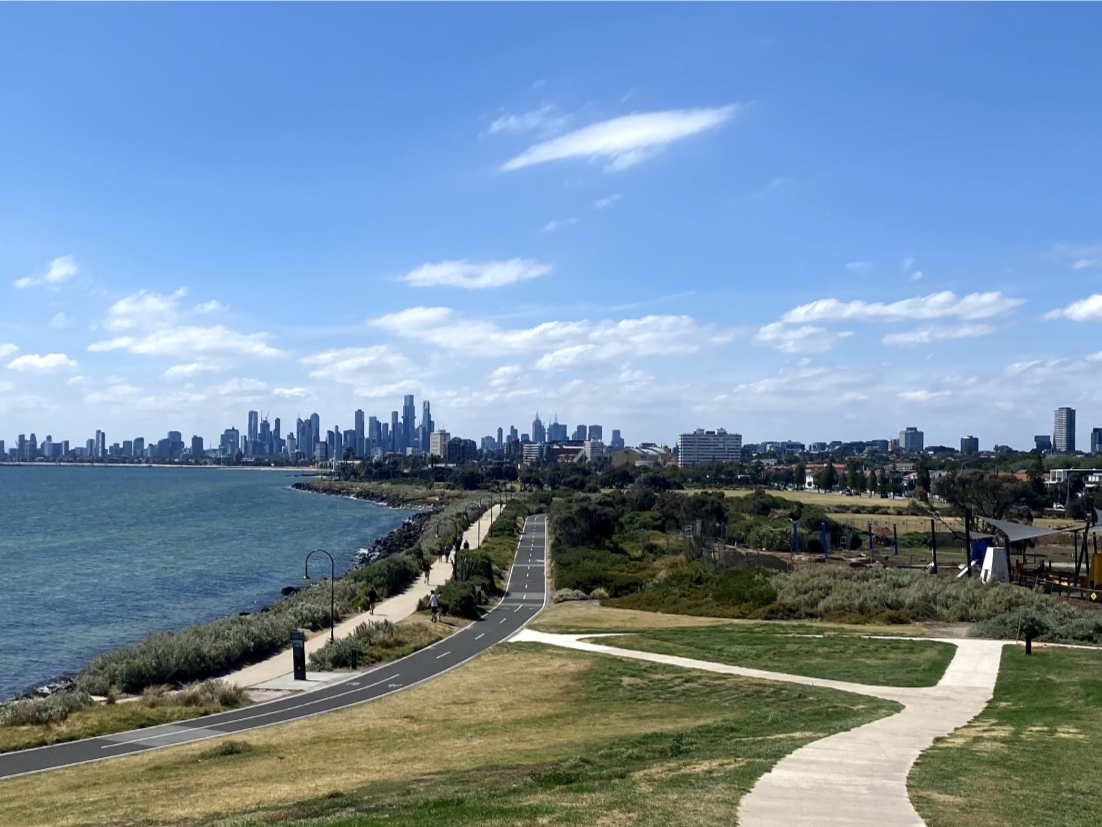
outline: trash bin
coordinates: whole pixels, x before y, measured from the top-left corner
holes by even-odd
[[[291,633],[294,673],[294,680],[306,681],[306,665],[305,644],[306,640],[305,633],[300,630],[293,630]]]

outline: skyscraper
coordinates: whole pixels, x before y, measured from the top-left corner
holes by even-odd
[[[259,415],[257,411],[248,411],[248,423],[247,436],[251,444],[257,440],[259,431]]]
[[[399,415],[399,411],[392,411],[390,430],[390,443],[387,449],[392,452],[404,452],[405,443],[400,430]]]
[[[531,438],[533,443],[544,443],[546,440],[546,434],[544,426],[539,417],[538,412],[537,412],[532,424],[532,433]]]
[[[603,425],[589,425],[589,438],[592,439],[603,440]]]
[[[359,409],[355,411],[355,421],[354,425],[355,431],[355,450],[356,456],[361,457],[365,456],[365,432],[364,411]]]
[[[308,458],[314,456],[314,446],[322,441],[322,434],[320,426],[320,416],[315,412],[309,417],[310,427],[308,446],[300,449],[305,451]]]
[[[368,418],[367,433],[365,437],[365,455],[369,455],[374,448],[378,447],[382,447],[381,429],[377,418],[373,416]]]
[[[402,412],[402,433],[403,439],[397,450],[403,451],[407,447],[412,447],[414,444],[414,431],[416,423],[415,420],[416,414],[414,397],[411,393],[404,396],[404,402]]]
[[[435,427],[432,419],[430,402],[424,399],[423,404],[421,423],[418,430],[419,439],[418,444],[422,451],[426,451],[429,444],[431,434]]]
[[[378,447],[382,450],[384,454],[392,450],[390,428],[389,424],[384,422],[380,426],[380,439]]]
[[[1091,434],[1091,454],[1102,454],[1102,428],[1093,428]],[[0,449],[0,453],[2,453],[2,449]]]
[[[915,427],[906,427],[899,435],[899,443],[901,450],[905,453],[910,453],[921,452],[924,447],[924,433]]]
[[[503,435],[504,437],[503,429],[500,427],[498,427],[497,432],[497,449],[499,452],[504,450]]]
[[[969,435],[961,439],[961,444],[960,453],[964,455],[971,455],[979,452],[979,440],[973,436]]]
[[[1069,407],[1062,407],[1055,410],[1054,421],[1053,448],[1058,453],[1066,454],[1076,452],[1076,410]]]
[[[509,429],[509,443],[515,442],[519,440],[519,433],[516,427],[511,425]]]
[[[615,450],[620,450],[624,448],[625,444],[619,429],[613,429],[611,440],[609,444],[610,449]]]

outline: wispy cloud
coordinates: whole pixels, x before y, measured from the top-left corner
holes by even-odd
[[[809,325],[789,326],[779,321],[761,327],[753,339],[754,344],[772,347],[782,352],[793,353],[817,353],[829,351],[844,339],[853,335],[850,331],[833,331],[826,328]]]
[[[909,331],[889,334],[883,337],[882,343],[886,345],[907,348],[920,346],[938,342],[981,337],[993,333],[996,328],[987,324],[966,324],[965,325],[938,327],[927,327]]]
[[[542,229],[543,232],[551,232],[577,223],[577,218],[566,218],[568,219],[550,220]]]
[[[519,114],[506,113],[493,121],[488,130],[488,134],[505,133],[518,133],[536,130],[545,135],[551,135],[561,131],[571,119],[570,115],[561,112],[553,105],[547,104],[536,110]]]
[[[603,209],[608,207],[620,200],[623,196],[618,193],[596,200],[594,203],[594,208],[599,209]]]
[[[68,318],[64,312],[59,312],[52,317],[49,323],[51,326],[57,329],[63,329],[68,323]]]
[[[500,287],[544,276],[552,272],[552,265],[534,260],[514,258],[505,261],[472,262],[464,259],[425,264],[400,277],[401,280],[414,287],[449,286],[473,290]]]
[[[193,362],[191,363],[174,365],[167,369],[162,376],[167,379],[190,378],[206,372],[216,372],[222,369],[218,366],[207,362]]]
[[[1089,297],[1073,302],[1064,308],[1051,311],[1045,315],[1046,320],[1050,320],[1062,318],[1078,322],[1102,321],[1102,294],[1094,294]]]
[[[25,288],[37,285],[45,285],[55,290],[63,283],[78,274],[79,270],[73,256],[63,256],[53,259],[44,275],[35,277],[30,276],[18,279],[12,283],[17,288]]]
[[[1102,269],[1102,245],[1072,245],[1060,243],[1053,246],[1053,254],[1062,259],[1066,260],[1072,269]]]
[[[923,276],[922,271],[917,271],[911,275],[909,281],[916,282],[922,280]]]
[[[739,110],[737,104],[711,109],[677,110],[629,115],[597,123],[535,145],[502,165],[502,171],[511,171],[542,163],[570,158],[607,159],[606,172],[622,171],[663,151],[668,145],[719,125],[731,119]]]
[[[924,389],[920,390],[905,391],[897,394],[899,398],[909,402],[925,402],[944,397],[951,396],[952,392],[947,390],[937,391],[931,391]]]
[[[1024,300],[1005,296],[1000,292],[974,293],[960,297],[949,290],[924,296],[888,303],[858,300],[845,303],[833,298],[820,300],[797,307],[781,316],[781,320],[790,324],[802,324],[814,322],[858,321],[883,323],[944,318],[958,318],[966,320],[984,319],[1007,314],[1024,304]]]
[[[866,261],[855,261],[845,264],[846,268],[852,272],[858,273],[870,270],[873,266],[872,262]]]
[[[193,309],[195,313],[202,314],[206,314],[228,310],[228,306],[216,300],[212,300],[196,305]]]
[[[0,345],[0,358],[3,358],[13,354],[19,351],[19,347],[13,344],[5,343]]]
[[[77,363],[62,353],[53,353],[44,355],[34,354],[26,354],[16,358],[7,364],[7,368],[21,372],[50,372],[62,369],[71,369],[77,367]]]

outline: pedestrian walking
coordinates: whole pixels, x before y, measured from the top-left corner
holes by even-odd
[[[424,580],[425,584],[430,584],[430,579],[431,565],[426,558],[422,563],[422,567],[424,576]]]
[[[368,597],[369,614],[373,616],[375,606],[378,600],[378,594],[375,588],[373,586],[369,589],[367,597]]]
[[[435,589],[430,593],[431,622],[437,623],[441,605],[440,598]]]

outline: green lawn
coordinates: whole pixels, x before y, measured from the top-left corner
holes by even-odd
[[[649,630],[621,637],[601,638],[594,642],[626,648],[805,676],[876,685],[917,687],[936,685],[957,650],[952,644],[924,641],[869,640],[850,633],[839,633],[804,624],[751,625],[747,624],[680,629]]]
[[[848,693],[697,672],[529,644],[504,644],[436,680],[371,703],[301,721],[233,736],[248,745],[235,754],[215,755],[208,741],[0,783],[0,823],[7,827],[75,827],[79,825],[188,825],[317,827],[383,825],[609,825],[730,827],[740,798],[783,756],[811,741],[899,711],[898,704]]]
[[[1020,647],[1005,648],[995,694],[983,713],[970,725],[939,741],[919,758],[908,781],[914,807],[931,827],[1093,827],[1102,821],[1102,652],[1038,647],[1028,658]]]

